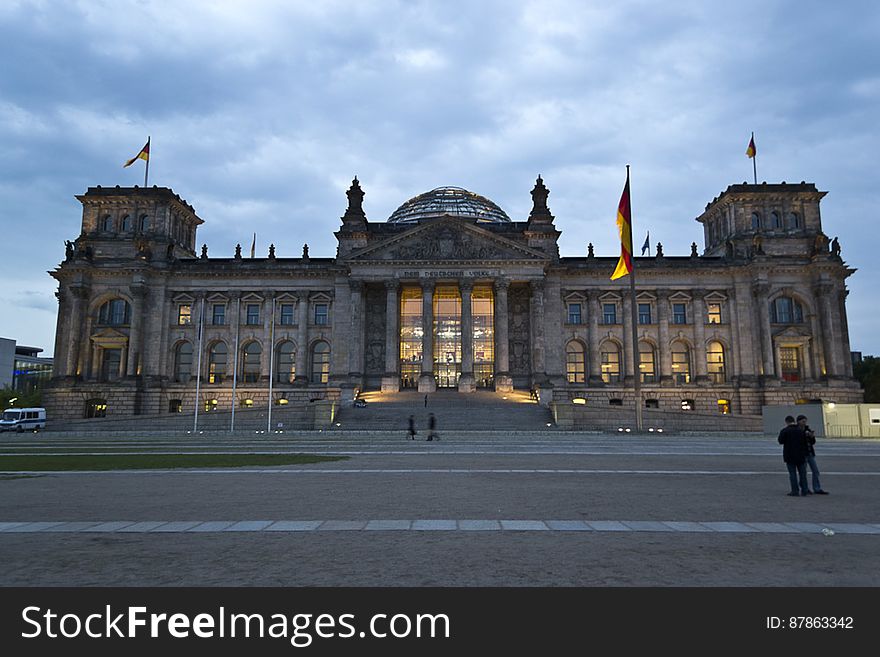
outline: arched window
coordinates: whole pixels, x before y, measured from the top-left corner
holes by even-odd
[[[259,343],[254,341],[247,344],[243,350],[243,357],[242,372],[244,383],[254,383],[260,380],[260,367],[261,347]]]
[[[620,377],[620,352],[618,346],[612,342],[607,342],[602,346],[600,355],[601,359],[601,372],[602,380],[606,383],[614,383],[619,381]]]
[[[796,230],[800,228],[800,222],[798,214],[794,212],[790,212],[787,216],[786,221],[786,227],[790,230]]]
[[[800,324],[804,322],[803,307],[799,302],[790,297],[779,297],[771,302],[770,313],[772,323],[781,324]]]
[[[122,326],[130,324],[130,305],[123,299],[113,299],[101,305],[98,315],[98,325]]]
[[[144,233],[148,231],[149,227],[149,219],[148,215],[144,214],[139,217],[139,232]]]
[[[761,217],[759,213],[753,212],[751,215],[751,226],[752,230],[756,231],[760,231],[761,227]]]
[[[720,384],[726,382],[725,365],[725,355],[723,345],[717,341],[713,341],[708,344],[707,353],[707,368],[710,379],[716,384]]]
[[[312,383],[327,383],[329,379],[330,359],[330,346],[327,342],[319,341],[312,347],[312,358],[311,377]]]
[[[652,344],[644,342],[639,342],[639,369],[641,382],[646,383],[653,383],[656,379],[655,354]]]
[[[780,216],[778,212],[775,211],[771,213],[771,228],[777,230],[782,228],[782,221]]]
[[[114,228],[113,223],[114,225],[113,218],[109,215],[105,215],[101,221],[100,225],[100,229],[105,232],[113,232]]]
[[[671,363],[674,382],[677,384],[683,384],[690,383],[690,355],[688,346],[682,342],[678,341],[672,344],[671,359]]]
[[[277,349],[277,363],[276,367],[277,375],[277,382],[282,383],[293,383],[295,379],[295,363],[296,355],[294,343],[286,341],[280,344]]]
[[[585,379],[585,356],[583,344],[575,340],[571,340],[566,346],[566,365],[567,379],[569,383],[584,383]]]
[[[182,342],[177,347],[175,351],[175,363],[174,367],[175,381],[182,383],[186,383],[191,379],[193,356],[193,348],[191,343],[187,342]]]
[[[227,348],[224,342],[218,342],[211,346],[209,353],[208,374],[208,384],[221,384],[225,378],[227,363]]]
[[[126,214],[123,218],[121,224],[121,232],[130,232],[133,226],[133,222],[130,215]]]

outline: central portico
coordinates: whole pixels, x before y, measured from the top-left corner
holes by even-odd
[[[369,355],[378,353],[375,330],[382,318],[352,313],[352,340],[365,339],[364,348],[352,344],[352,354],[365,354],[364,363],[354,362],[351,374],[357,380],[362,373],[365,387],[393,391],[406,388],[427,392],[446,387],[469,393],[479,389],[512,390],[514,385],[530,387],[533,373],[544,369],[527,355],[542,352],[534,348],[532,327],[544,322],[527,314],[543,310],[541,283],[550,257],[543,250],[523,243],[524,225],[513,223],[493,202],[460,188],[440,188],[406,201],[385,224],[361,224],[352,218],[343,217],[343,231],[337,234],[340,240],[340,258],[350,270],[352,295],[385,295],[385,303],[372,306],[384,309],[384,370],[379,378]],[[519,341],[515,349],[520,358],[513,367],[510,361],[511,318],[509,296],[512,288],[520,301],[514,324]],[[358,199],[356,181],[349,192],[350,202]],[[352,304],[362,308],[362,300]]]

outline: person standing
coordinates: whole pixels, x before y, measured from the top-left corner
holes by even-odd
[[[824,495],[829,494],[821,487],[820,478],[820,472],[815,459],[815,450],[814,446],[816,442],[815,433],[808,425],[806,416],[802,415],[798,415],[796,420],[799,427],[804,431],[806,444],[806,462],[811,472],[813,494]]]
[[[428,402],[428,394],[425,394],[424,401],[424,407],[427,408]]]
[[[436,432],[436,424],[437,422],[436,417],[433,413],[429,413],[429,431],[427,441],[432,441],[436,438],[439,441],[439,436]]]
[[[804,431],[797,424],[794,417],[789,415],[785,418],[786,426],[780,431],[777,442],[783,446],[783,459],[786,464],[789,474],[791,490],[787,495],[792,496],[806,496],[811,494],[808,488],[806,478],[806,439]]]
[[[414,415],[410,415],[408,421],[408,433],[410,440],[414,440],[416,435]]]

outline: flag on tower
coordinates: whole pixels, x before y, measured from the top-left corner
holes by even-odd
[[[754,138],[754,133],[752,133],[750,141],[746,151],[747,158],[754,158],[756,155],[756,148]]]
[[[252,259],[255,258],[255,251],[256,237],[256,233],[253,234],[253,239],[251,248],[250,252],[250,256]]]
[[[641,255],[644,256],[646,251],[650,254],[650,235],[649,230],[646,235],[646,238],[643,244],[641,251]]]
[[[136,160],[141,159],[148,162],[149,161],[150,143],[150,139],[148,136],[148,141],[137,155],[125,162],[123,168],[128,167],[133,164]]]
[[[621,253],[616,267],[611,277],[611,280],[618,279],[631,273],[633,269],[632,258],[632,238],[630,192],[629,181],[629,171],[627,168],[627,176],[625,186],[619,204],[616,221],[621,243]]]

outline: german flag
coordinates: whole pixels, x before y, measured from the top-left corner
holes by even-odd
[[[750,141],[746,151],[747,158],[754,158],[756,155],[756,148],[754,138],[754,133],[752,133]]]
[[[619,203],[616,221],[619,233],[621,244],[621,254],[611,279],[614,280],[625,276],[633,272],[632,253],[632,237],[630,191],[629,182],[629,171],[627,168],[627,176],[625,186]]]
[[[128,160],[123,166],[123,168],[128,167],[133,164],[136,160],[141,159],[145,161],[149,161],[150,143],[150,137],[147,142],[138,154],[134,157]]]

